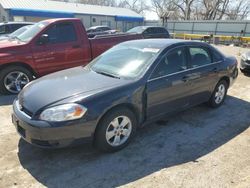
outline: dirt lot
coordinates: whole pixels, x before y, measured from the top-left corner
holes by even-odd
[[[0,187],[71,187],[115,187],[119,186],[130,187],[237,187],[243,188],[250,187],[250,82],[250,77],[242,74],[240,74],[238,79],[234,86],[229,90],[229,95],[224,104],[221,108],[215,110],[202,105],[178,114],[170,118],[167,124],[153,124],[139,131],[136,138],[128,147],[121,151],[113,154],[102,154],[97,152],[89,145],[85,145],[71,148],[56,150],[42,150],[29,145],[20,139],[11,123],[10,117],[11,109],[11,103],[14,97],[0,96],[0,115],[1,119],[0,130]],[[238,53],[240,49],[233,47],[219,47],[224,53],[232,55]]]

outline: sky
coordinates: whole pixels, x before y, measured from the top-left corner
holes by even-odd
[[[145,11],[145,16],[146,20],[159,20],[159,18],[155,12],[151,11]]]

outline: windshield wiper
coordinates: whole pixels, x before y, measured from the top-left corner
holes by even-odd
[[[112,74],[100,71],[94,71],[99,74],[100,74],[114,78],[120,79],[121,78],[117,76]]]

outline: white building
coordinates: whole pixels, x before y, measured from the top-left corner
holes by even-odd
[[[125,31],[133,27],[143,24],[144,18],[140,15],[133,11],[129,9],[112,7],[102,6],[90,5],[75,3],[61,2],[46,0],[0,0],[0,21],[28,21],[37,22],[41,20],[52,18],[62,18],[73,17],[80,18],[84,24],[86,28],[93,26],[100,25],[107,25],[114,29],[118,29],[122,31]]]

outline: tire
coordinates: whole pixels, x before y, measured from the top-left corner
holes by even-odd
[[[126,108],[122,107],[120,108],[116,108],[107,113],[101,120],[98,125],[95,134],[94,144],[98,150],[105,152],[114,152],[122,149],[127,146],[136,133],[137,122],[136,117],[133,112]],[[123,129],[115,129],[115,127],[119,127],[120,124],[121,126],[124,119],[124,123],[128,122],[124,127]],[[115,139],[120,136],[120,140],[119,144],[117,144],[119,139]],[[119,122],[117,126],[113,126],[117,124],[114,122]],[[117,120],[119,121],[114,121]],[[128,136],[123,136],[126,135]]]
[[[0,71],[0,94],[18,94],[23,87],[34,78],[31,72],[25,68],[21,66],[9,66]],[[22,75],[20,76],[18,78],[18,75]],[[9,87],[5,86],[8,85]]]
[[[215,88],[211,97],[209,101],[208,100],[208,105],[213,108],[217,108],[221,106],[223,103],[226,97],[228,88],[229,87],[227,82],[224,80],[220,80],[222,81],[219,81]],[[224,90],[222,89],[223,87],[224,89]]]

